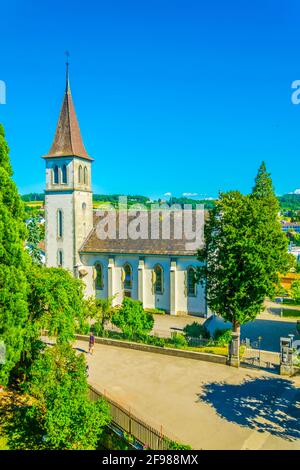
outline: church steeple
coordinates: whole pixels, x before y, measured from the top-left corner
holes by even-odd
[[[89,160],[93,160],[88,154],[83,143],[72,97],[70,88],[69,75],[69,63],[67,60],[66,67],[66,84],[64,97],[56,130],[56,131],[52,145],[48,153],[42,158],[50,158],[71,156],[75,156]]]
[[[80,248],[87,236],[93,228],[92,163],[92,159],[88,154],[83,144],[71,94],[69,79],[69,64],[67,60],[66,67],[66,78],[64,96],[53,143],[47,155],[44,155],[46,171],[45,214],[46,265],[52,267],[63,267],[77,275],[77,268],[81,263]]]

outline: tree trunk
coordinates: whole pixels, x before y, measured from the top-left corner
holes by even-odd
[[[236,367],[239,367],[239,363],[240,359],[239,357],[240,337],[240,325],[237,321],[233,320],[232,322],[233,328],[232,339],[229,345],[229,354],[228,361],[229,359],[229,364]]]
[[[240,325],[237,321],[233,320],[233,332],[237,333],[240,337]]]

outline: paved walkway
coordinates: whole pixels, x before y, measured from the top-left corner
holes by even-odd
[[[158,428],[162,427],[164,433],[197,449],[300,449],[300,377],[293,381],[281,378],[273,374],[245,369],[236,369],[225,366],[188,359],[171,357],[162,355],[96,344],[93,356],[87,354],[89,369],[89,382],[101,391],[107,394],[147,422]],[[77,342],[77,349],[87,351],[87,342]]]

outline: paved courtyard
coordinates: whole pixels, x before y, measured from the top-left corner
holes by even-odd
[[[86,354],[89,365],[89,381],[97,388],[128,408],[135,414],[158,429],[162,426],[163,432],[173,438],[199,449],[300,449],[300,377],[294,380],[283,379],[274,374],[244,369],[236,369],[226,366],[182,358],[173,357],[97,344],[93,356]],[[78,341],[76,346],[79,350],[87,351],[87,342]]]

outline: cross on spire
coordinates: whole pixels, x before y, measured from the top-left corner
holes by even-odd
[[[66,92],[70,92],[69,74],[69,59],[70,55],[69,51],[67,51],[65,52],[66,58]]]

